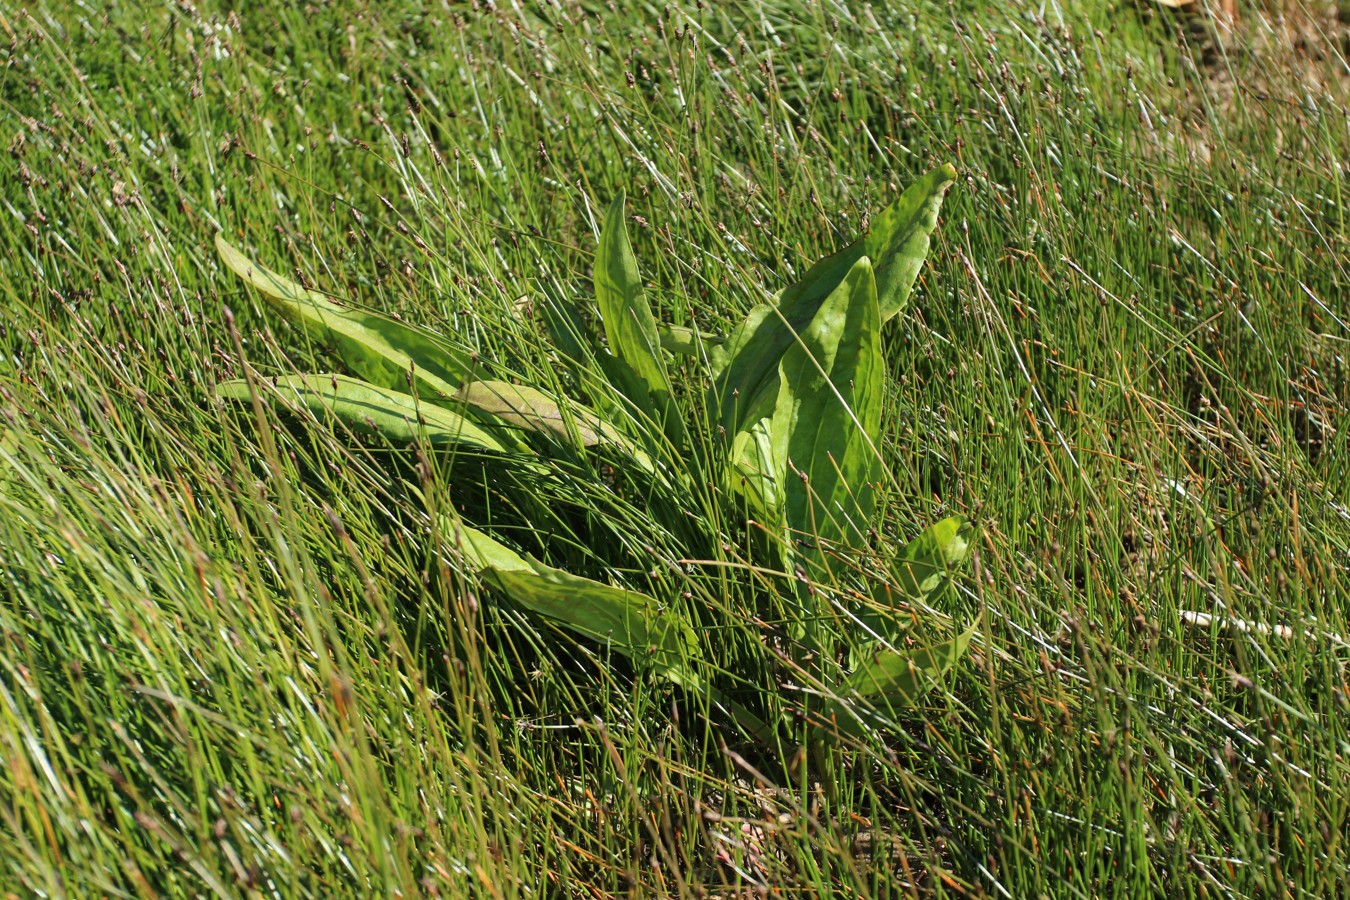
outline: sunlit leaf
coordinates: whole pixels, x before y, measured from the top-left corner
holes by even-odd
[[[949,580],[952,570],[962,565],[970,556],[974,527],[966,517],[958,514],[941,520],[925,529],[901,551],[896,566],[898,577],[897,589],[906,599],[921,602]]]
[[[656,600],[644,594],[608,585],[548,566],[515,551],[481,531],[460,524],[457,529],[458,544],[468,563],[480,571],[483,578],[517,603],[584,636],[620,652],[686,688],[695,689],[702,687],[697,665],[700,658],[697,637],[691,626],[675,612],[662,609]]]
[[[215,245],[224,264],[261,293],[271,307],[286,319],[306,331],[313,339],[333,347],[352,371],[375,386],[408,393],[410,373],[420,397],[430,402],[443,402],[457,391],[463,382],[483,373],[472,355],[436,335],[372,311],[339,305],[323,294],[308,290],[247,258],[218,234]]]
[[[427,403],[420,403],[412,396],[341,375],[329,374],[286,375],[272,382],[280,392],[297,400],[317,416],[332,414],[359,431],[378,433],[396,445],[404,445],[420,438],[432,445],[460,445],[501,452],[509,450],[504,443],[482,426],[448,409]],[[249,383],[243,379],[222,383],[216,387],[217,396],[246,401],[251,398]]]
[[[697,331],[691,328],[658,323],[657,330],[660,343],[663,349],[677,357],[697,357],[703,352],[719,346],[723,343],[723,338],[711,333]]]
[[[924,693],[940,682],[966,652],[976,629],[972,626],[962,634],[950,640],[925,647],[902,651],[894,650],[878,645],[865,657],[864,662],[834,690],[835,696],[826,702],[821,713],[843,733],[858,733],[869,708],[877,713],[889,713],[915,705]]]
[[[820,306],[814,319],[801,331],[799,341],[786,351],[780,363],[780,389],[769,429],[775,461],[775,472],[780,472],[785,524],[796,535],[809,535],[817,541],[858,546],[865,540],[875,504],[874,487],[881,469],[875,444],[879,441],[884,371],[875,283],[870,262],[864,257],[854,264],[847,276]]]
[[[603,225],[595,261],[594,282],[600,314],[610,351],[630,368],[641,382],[647,394],[657,397],[670,395],[670,384],[661,354],[661,345],[656,322],[645,295],[637,265],[626,230],[624,215],[625,198],[621,192],[611,205]],[[648,397],[630,397],[636,402],[645,402]]]
[[[734,434],[749,422],[764,416],[777,396],[777,363],[804,327],[813,320],[821,303],[834,291],[861,257],[871,258],[875,272],[880,320],[884,323],[904,309],[926,254],[946,189],[957,177],[951,164],[934,169],[915,182],[893,204],[875,217],[868,233],[843,250],[814,264],[800,281],[784,289],[770,301],[757,305],[724,344],[724,352],[715,355],[715,379],[709,396],[723,426]]]
[[[974,526],[963,515],[953,515],[929,526],[901,550],[892,566],[893,578],[873,585],[868,592],[870,603],[857,613],[858,621],[865,633],[878,637],[885,643],[892,643],[910,623],[909,617],[932,603],[935,594],[951,583],[953,573],[967,561],[973,548]]]
[[[588,447],[604,443],[626,446],[627,442],[614,428],[589,409],[569,401],[562,402],[535,388],[501,381],[470,381],[455,395],[456,399],[473,408],[489,414],[514,427],[549,434],[558,440],[569,443],[575,440]]]

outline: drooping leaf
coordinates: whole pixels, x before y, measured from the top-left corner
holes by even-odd
[[[975,630],[974,625],[956,638],[929,646],[900,652],[877,644],[860,666],[844,680],[822,709],[825,719],[832,720],[840,732],[858,734],[868,706],[878,712],[889,712],[914,706],[922,695],[941,680],[955,665],[966,652]]]
[[[816,315],[779,362],[780,387],[769,430],[783,498],[785,523],[795,537],[856,546],[864,542],[875,504],[874,486],[881,468],[876,447],[880,436],[884,367],[875,283],[870,261],[864,257],[856,262],[846,277],[820,306]],[[817,559],[824,552],[817,546]]]
[[[643,665],[651,665],[659,674],[689,689],[700,689],[702,685],[697,666],[700,658],[697,636],[688,622],[671,610],[663,610],[656,600],[642,593],[625,590],[551,567],[518,553],[483,532],[461,525],[457,529],[461,551],[469,563],[480,571],[484,579],[523,606],[582,635],[611,647]]]
[[[302,403],[317,416],[331,413],[357,430],[381,434],[395,445],[408,444],[420,436],[433,446],[459,445],[506,453],[508,447],[487,429],[449,409],[427,403],[420,403],[412,396],[341,375],[331,374],[303,374],[280,377],[274,383],[278,390]],[[218,384],[216,394],[224,398],[247,401],[251,399],[248,381],[241,379]]]
[[[466,383],[456,394],[456,399],[473,408],[489,414],[514,427],[549,434],[563,442],[578,440],[582,446],[594,446],[601,443],[624,443],[622,436],[592,411],[571,402],[564,404],[535,388],[501,381],[483,380]]]
[[[801,280],[778,293],[771,301],[757,305],[724,344],[724,352],[714,355],[714,382],[710,390],[711,408],[718,409],[722,425],[734,434],[746,424],[765,415],[777,394],[777,363],[799,333],[815,316],[820,304],[833,292],[860,258],[869,257],[874,264],[880,320],[884,323],[904,309],[926,254],[946,189],[957,177],[951,164],[934,169],[915,182],[892,205],[876,216],[868,233],[840,251],[815,263]]]
[[[670,384],[662,356],[657,324],[645,295],[637,265],[626,230],[624,215],[625,198],[621,191],[611,206],[603,224],[595,261],[594,280],[597,302],[610,351],[632,370],[648,395],[663,398],[670,395]],[[637,403],[645,403],[647,396],[629,397]]]
[[[337,304],[323,294],[308,290],[247,258],[218,234],[215,245],[224,264],[256,289],[279,314],[308,333],[313,339],[334,347],[351,370],[378,387],[408,393],[410,372],[421,400],[445,403],[465,381],[482,374],[474,356],[436,335],[375,312]]]

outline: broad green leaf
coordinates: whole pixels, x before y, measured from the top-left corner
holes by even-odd
[[[624,219],[624,196],[621,192],[611,206],[603,224],[595,262],[594,280],[597,302],[610,351],[632,369],[647,393],[658,398],[670,395],[670,384],[661,353],[661,346],[656,322],[645,296],[636,261],[627,234]],[[642,404],[648,397],[629,397]]]
[[[731,492],[746,498],[753,516],[771,527],[782,526],[782,472],[777,469],[770,430],[772,421],[766,417],[755,421],[735,436],[732,444],[727,487]]]
[[[420,403],[410,395],[390,390],[359,380],[335,374],[304,374],[279,377],[273,383],[278,390],[297,399],[317,415],[332,414],[358,430],[381,434],[394,444],[406,444],[421,436],[432,445],[462,445],[506,453],[507,446],[482,426],[448,409],[427,403]],[[249,384],[244,380],[235,380],[217,385],[216,394],[227,399],[250,400]]]
[[[915,705],[919,698],[949,672],[966,652],[975,630],[973,626],[962,634],[950,640],[926,647],[903,651],[893,650],[877,645],[864,661],[835,691],[836,697],[828,701],[822,711],[826,718],[832,720],[841,732],[861,733],[858,705],[870,706],[879,711],[890,711]]]
[[[546,565],[514,551],[480,531],[462,525],[458,527],[460,547],[467,561],[481,572],[484,579],[523,606],[593,640],[599,641],[644,665],[650,665],[667,679],[690,689],[702,688],[697,666],[700,656],[696,633],[684,619],[672,611],[662,610],[656,600],[646,595],[590,580]]]
[[[314,339],[334,347],[351,370],[373,385],[407,393],[410,372],[421,399],[442,403],[454,395],[462,383],[481,373],[473,355],[450,344],[443,338],[372,311],[338,305],[323,294],[306,289],[248,259],[218,234],[215,247],[226,266],[262,293],[271,307],[293,324],[304,329]]]
[[[466,383],[456,395],[456,399],[473,408],[489,414],[514,427],[549,434],[563,442],[580,441],[581,445],[588,447],[603,443],[624,443],[622,436],[590,410],[572,403],[563,404],[536,388],[499,381],[483,380]]]
[[[713,408],[719,409],[722,425],[732,433],[765,414],[765,407],[771,407],[777,394],[777,363],[801,331],[815,316],[820,304],[835,290],[859,259],[869,257],[874,264],[880,320],[884,323],[904,309],[927,251],[946,188],[955,180],[956,172],[950,164],[934,169],[915,182],[892,205],[876,216],[868,233],[844,249],[815,263],[801,280],[780,292],[770,301],[757,305],[724,344],[725,352],[714,355],[715,368],[710,397]]]
[[[958,514],[939,521],[923,531],[902,550],[897,561],[898,581],[897,587],[904,598],[921,602],[948,581],[951,570],[966,562],[970,554],[974,527],[966,517]]]
[[[858,614],[859,622],[868,633],[878,636],[884,643],[892,643],[908,624],[906,620],[897,620],[893,612],[903,605],[913,608],[929,604],[935,593],[950,584],[952,572],[966,562],[972,549],[974,526],[963,515],[953,515],[929,526],[900,551],[893,567],[895,575],[892,581],[875,586],[870,592],[871,605]]]
[[[875,217],[866,236],[862,237],[863,253],[875,261],[878,298],[882,323],[886,322],[904,310],[908,303],[915,282],[929,250],[931,235],[935,228],[946,190],[956,180],[957,172],[950,163],[930,171],[913,184],[892,204]]]
[[[884,370],[875,282],[869,259],[859,259],[779,362],[780,387],[769,430],[773,446],[775,472],[780,474],[785,523],[794,534],[822,541],[857,546],[864,542],[875,504],[875,488],[880,468],[876,446],[880,433]],[[824,549],[817,547],[817,559]]]

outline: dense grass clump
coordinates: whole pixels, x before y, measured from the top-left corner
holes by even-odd
[[[763,888],[789,896],[1339,896],[1348,890],[1350,550],[1344,166],[1350,140],[1343,25],[1321,8],[1239,3],[1235,20],[1144,4],[687,4],[395,5],[342,0],[310,7],[44,3],[0,18],[0,630],[0,886],[19,895],[160,895],[729,896]],[[908,309],[880,331],[886,366],[875,523],[829,577],[763,564],[773,539],[715,490],[647,493],[623,466],[578,453],[532,508],[486,452],[446,453],[288,404],[274,387],[301,372],[349,373],[309,334],[277,320],[215,256],[216,233],[305,286],[448,336],[505,381],[580,400],[595,396],[575,353],[596,334],[594,260],[609,199],[627,193],[626,226],[655,318],[703,346],[728,336],[749,311],[868,228],[905,187],[948,160],[958,171]],[[805,591],[838,614],[894,599],[865,594],[922,526],[959,514],[977,526],[969,570],[915,608],[897,648],[918,649],[976,622],[969,654],[913,705],[871,712],[864,728],[821,733],[822,660],[804,652],[786,604]],[[492,522],[496,538],[580,578],[630,586],[700,614],[698,639],[724,703],[681,687],[620,647],[554,625],[461,559],[443,522]],[[670,359],[674,402],[698,401],[696,361]],[[739,540],[688,559],[691,534]],[[245,403],[218,399],[217,387],[243,380]],[[734,704],[774,723],[747,729]]]

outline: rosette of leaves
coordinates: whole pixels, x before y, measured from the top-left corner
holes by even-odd
[[[580,535],[593,559],[585,574],[542,561],[494,516],[481,521],[447,520],[457,560],[495,591],[551,622],[601,644],[731,713],[744,728],[764,736],[776,726],[729,691],[726,655],[710,644],[718,626],[691,586],[701,562],[725,560],[727,547],[751,547],[732,569],[755,583],[773,582],[782,647],[765,647],[765,658],[788,661],[808,686],[816,725],[858,733],[896,708],[911,705],[955,664],[971,640],[972,630],[928,645],[906,646],[902,611],[926,610],[969,554],[971,525],[961,516],[941,520],[903,547],[889,547],[877,531],[878,491],[885,478],[881,428],[885,372],[881,326],[905,309],[955,169],[945,165],[921,177],[850,246],[815,263],[800,280],[761,303],[724,339],[662,324],[651,309],[626,230],[623,196],[613,202],[601,230],[593,277],[599,327],[591,334],[583,319],[554,303],[543,317],[571,391],[513,379],[452,335],[437,334],[301,287],[252,261],[218,236],[219,256],[281,315],[335,351],[354,377],[331,374],[294,375],[274,380],[275,388],[310,411],[389,440],[488,455],[498,465],[524,474],[505,498],[525,519],[573,494],[589,498]],[[621,515],[591,501],[616,485],[576,485],[599,471],[619,473],[632,496]],[[216,387],[222,398],[252,399],[254,384],[240,379]],[[628,536],[646,529],[665,538],[648,542]],[[632,572],[657,574],[635,585]],[[854,566],[862,556],[883,566]]]

